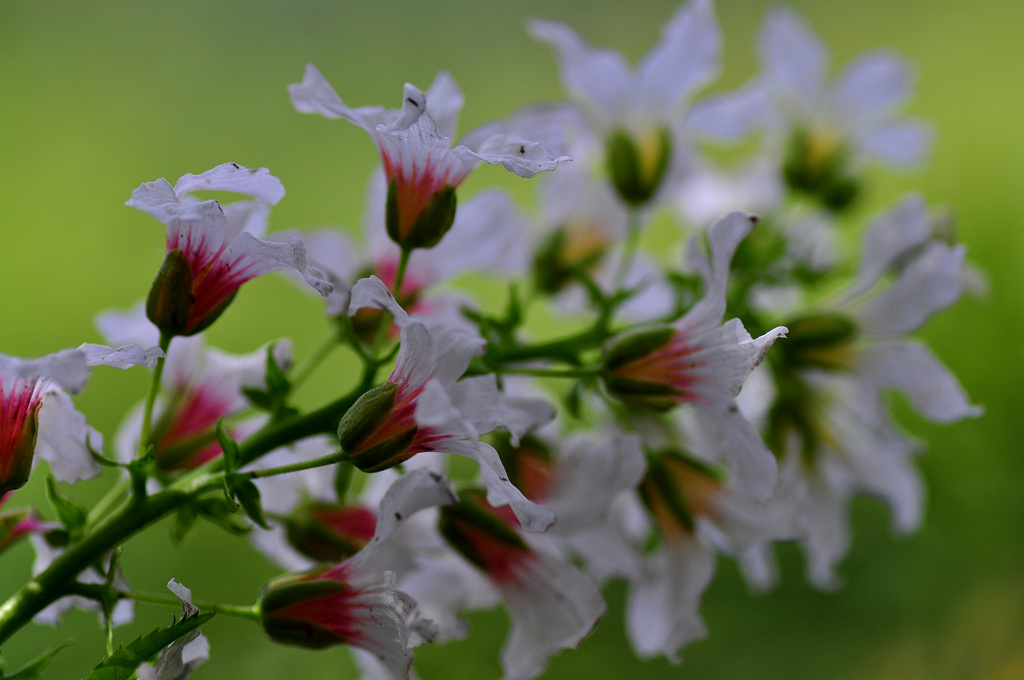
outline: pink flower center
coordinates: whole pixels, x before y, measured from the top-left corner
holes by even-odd
[[[339,536],[354,540],[363,545],[371,541],[375,533],[377,519],[374,512],[362,506],[352,506],[350,507],[320,507],[311,512],[314,519],[328,527]]]
[[[631,380],[667,385],[676,391],[678,401],[698,401],[701,397],[692,390],[694,384],[701,380],[701,376],[694,374],[694,370],[704,366],[702,362],[694,361],[692,357],[700,348],[689,345],[682,333],[677,333],[670,341],[663,346],[645,355],[626,363],[612,371],[615,376]]]

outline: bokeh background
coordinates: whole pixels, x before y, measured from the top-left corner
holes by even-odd
[[[100,309],[128,307],[146,294],[163,252],[163,226],[122,204],[142,181],[202,171],[229,160],[251,167],[266,166],[282,180],[289,194],[272,213],[272,230],[330,224],[354,228],[362,217],[364,181],[377,161],[368,137],[353,125],[295,113],[285,86],[300,79],[307,60],[317,64],[348,103],[397,105],[402,82],[428,85],[439,69],[450,69],[467,95],[461,130],[506,115],[527,102],[558,98],[561,92],[551,51],[527,38],[523,22],[533,15],[565,20],[595,44],[613,46],[635,60],[652,45],[677,3],[580,0],[418,3],[386,0],[371,3],[304,1],[0,1],[0,353],[32,357],[99,338],[91,320]],[[929,492],[926,526],[904,541],[891,537],[886,510],[870,499],[854,503],[855,547],[841,569],[847,584],[837,593],[819,593],[805,584],[796,549],[782,547],[783,584],[768,596],[749,595],[733,564],[723,560],[703,605],[711,636],[684,649],[684,665],[635,661],[622,636],[623,588],[609,587],[610,614],[579,650],[556,657],[544,678],[1020,678],[1024,676],[1024,431],[1021,415],[1024,233],[1024,42],[1024,4],[1016,0],[862,0],[856,3],[793,1],[831,48],[835,66],[869,48],[891,46],[915,64],[920,82],[910,112],[932,121],[939,135],[928,167],[910,176],[879,172],[864,212],[880,209],[911,188],[952,207],[970,258],[988,271],[992,291],[984,300],[968,300],[933,320],[923,334],[987,412],[983,418],[940,429],[905,417],[930,445],[920,462]],[[202,528],[174,548],[163,524],[127,544],[123,563],[128,580],[139,589],[160,593],[171,576],[193,587],[196,598],[246,604],[277,570],[237,539]],[[278,337],[292,337],[299,358],[311,352],[326,332],[318,302],[275,276],[251,282],[210,334],[211,342],[238,353]],[[211,658],[195,678],[353,678],[346,651],[307,652],[273,645],[250,623],[218,616],[204,628],[213,645]],[[503,612],[472,614],[472,640],[417,651],[417,667],[424,680],[498,678],[497,656],[507,626]],[[32,628],[16,635],[3,650],[13,668],[56,640],[79,641],[58,656],[46,678],[83,678],[102,655],[102,633],[93,614],[75,613],[58,629]],[[763,0],[719,0],[716,9],[726,37],[722,88],[738,85],[756,72],[754,34],[769,3]],[[138,372],[97,371],[77,404],[111,442],[121,414],[143,396],[147,376]],[[28,577],[32,554],[27,543],[2,556],[0,595],[3,599]],[[300,396],[310,406],[350,380],[343,363],[329,362]],[[170,621],[168,610],[140,604],[137,622],[117,633],[122,642]],[[493,183],[513,188],[528,202],[529,186],[486,168],[472,176],[463,194]],[[103,481],[76,486],[73,493],[88,501],[103,493]],[[41,486],[35,478],[21,498],[42,502]]]

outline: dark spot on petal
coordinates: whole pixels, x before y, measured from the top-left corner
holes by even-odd
[[[750,215],[748,219],[753,224],[757,224],[760,218],[756,215]]]
[[[236,163],[232,162],[231,165],[236,169],[240,169],[240,166]]]
[[[413,99],[411,98],[406,98],[406,102],[418,108],[419,107],[419,103]]]
[[[402,520],[402,516],[401,513],[397,513],[397,511],[394,515],[397,520]]]
[[[523,145],[521,145],[519,151],[520,154],[525,154],[525,146]]]
[[[504,477],[499,477],[500,481],[503,482],[508,483],[508,479]]]
[[[738,412],[738,408],[735,404],[731,404],[728,408],[729,413],[736,413]]]

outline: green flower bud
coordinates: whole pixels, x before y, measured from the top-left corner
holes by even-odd
[[[782,344],[782,356],[789,365],[795,367],[813,367],[836,370],[851,368],[851,357],[850,346],[857,336],[856,326],[850,318],[836,313],[822,313],[795,320],[787,324],[788,331],[786,343]]]
[[[320,649],[350,642],[351,626],[337,625],[342,616],[336,611],[344,608],[351,598],[352,590],[348,584],[328,578],[316,578],[306,574],[284,577],[268,584],[262,589],[258,605],[260,625],[268,636],[275,642],[314,649]]]
[[[619,195],[628,205],[637,206],[645,204],[655,195],[661,184],[668,168],[672,150],[672,140],[669,132],[665,127],[650,131],[638,140],[622,129],[613,132],[607,142],[607,157],[612,181]]]
[[[373,537],[376,525],[376,518],[373,512],[360,506],[347,506],[325,503],[308,503],[296,509],[285,521],[286,535],[289,543],[301,553],[320,562],[339,562],[351,556],[367,544]]]
[[[147,317],[167,336],[183,335],[187,329],[194,297],[193,292],[193,278],[189,262],[184,252],[179,249],[167,252],[149,293],[146,306]]]
[[[714,501],[722,491],[722,483],[713,470],[674,451],[669,451],[654,457],[649,462],[648,471],[639,487],[641,498],[654,518],[656,524],[662,533],[693,533],[697,516],[715,516]]]
[[[398,388],[394,383],[385,383],[366,392],[352,405],[339,424],[338,437],[342,450],[349,454],[349,460],[363,472],[377,472],[399,464],[411,455],[409,451],[418,431],[412,412],[395,413]]]
[[[450,229],[454,221],[457,206],[456,187],[448,185],[442,186],[423,201],[416,195],[403,195],[396,180],[392,179],[389,184],[386,205],[386,225],[388,236],[404,250],[434,247]]]
[[[483,571],[498,579],[508,574],[510,568],[530,554],[530,548],[508,522],[497,515],[479,493],[460,493],[462,498],[458,503],[440,507],[439,530],[450,546]]]
[[[828,207],[837,211],[846,208],[859,194],[859,185],[848,171],[848,151],[836,132],[829,130],[796,129],[791,136],[783,166],[783,173],[788,184],[793,189],[817,196]]]
[[[604,257],[608,244],[607,236],[599,229],[593,226],[572,224],[563,226],[555,230],[547,237],[534,254],[533,265],[533,273],[539,289],[548,294],[558,293],[571,281],[575,272],[591,270]]]
[[[674,384],[669,375],[661,371],[653,373],[648,369],[649,364],[671,350],[671,342],[677,330],[669,325],[629,331],[612,339],[606,347],[603,359],[603,380],[609,392],[622,401],[659,411],[666,410],[677,404],[681,393],[680,386]]]

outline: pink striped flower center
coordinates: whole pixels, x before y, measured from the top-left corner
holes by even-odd
[[[48,381],[38,378],[25,379],[0,377],[0,477],[5,476],[12,465],[16,455],[25,453],[19,451],[24,430],[30,418],[36,418],[41,404],[42,395],[49,385]]]

